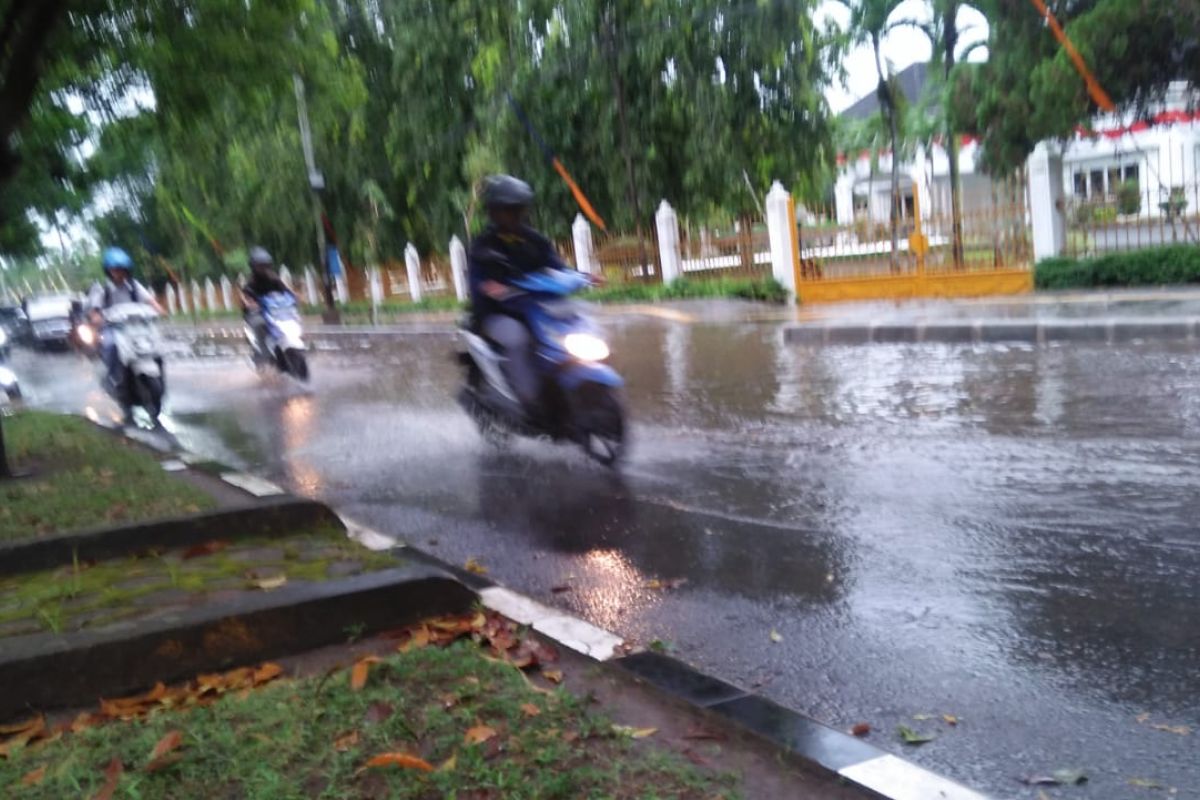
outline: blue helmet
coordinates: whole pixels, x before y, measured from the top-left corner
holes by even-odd
[[[124,269],[132,274],[134,265],[132,259],[124,249],[117,247],[110,247],[104,250],[102,257],[102,268],[106,275],[110,274],[113,269]]]

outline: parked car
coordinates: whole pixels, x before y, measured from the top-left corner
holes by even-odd
[[[29,327],[29,340],[32,345],[47,349],[67,349],[70,344],[75,313],[76,299],[68,294],[34,296],[26,299],[23,304]]]

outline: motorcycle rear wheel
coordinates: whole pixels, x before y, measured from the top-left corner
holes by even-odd
[[[288,372],[301,381],[307,381],[309,378],[309,369],[305,352],[298,349],[290,349],[285,352],[284,357]]]
[[[136,404],[142,407],[148,415],[153,423],[158,424],[164,392],[163,382],[160,378],[141,374],[134,379],[134,391]]]
[[[576,404],[576,424],[582,435],[581,444],[589,457],[607,467],[614,468],[623,460],[627,449],[626,410],[618,391],[612,387],[593,385],[581,389]]]

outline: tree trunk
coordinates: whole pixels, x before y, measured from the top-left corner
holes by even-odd
[[[947,150],[951,188],[952,236],[952,256],[955,269],[962,269],[964,260],[962,205],[960,177],[958,140],[949,106],[952,94],[951,87],[952,72],[955,66],[955,51],[957,46],[958,36],[956,21],[959,4],[958,0],[943,0],[943,30],[945,53],[944,59],[946,95],[945,102]]]
[[[891,92],[891,86],[884,71],[881,54],[881,41],[879,33],[872,33],[872,39],[879,82],[877,92],[882,110],[888,121],[890,133],[891,155],[890,229],[891,239],[891,272],[898,272],[898,253],[899,237],[898,233],[899,179],[899,156],[898,152],[899,134],[896,107]]]

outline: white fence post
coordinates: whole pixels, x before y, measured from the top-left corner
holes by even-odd
[[[216,286],[209,276],[205,281],[204,288],[206,303],[209,311],[214,311],[218,310],[217,301]]]
[[[378,320],[378,309],[383,297],[383,287],[381,273],[379,267],[372,267],[367,270],[368,290],[371,303],[371,314],[372,324],[376,324]]]
[[[659,256],[662,267],[662,279],[664,284],[672,283],[683,276],[681,250],[676,212],[664,198],[657,211],[655,217],[659,243]]]
[[[189,314],[192,308],[186,285],[181,283],[178,287],[179,301],[180,312],[184,314]]]
[[[338,302],[344,305],[349,302],[349,293],[347,280],[344,272],[335,277],[335,286]]]
[[[795,302],[797,294],[795,254],[793,250],[793,239],[795,227],[794,210],[791,205],[791,196],[779,181],[775,181],[767,195],[766,202],[766,211],[773,278],[787,290],[790,302]]]
[[[1060,153],[1043,142],[1038,145],[1028,160],[1030,211],[1033,233],[1034,258],[1038,260],[1062,255],[1066,245],[1066,227],[1064,211],[1063,161]]]
[[[464,245],[457,235],[453,235],[451,240],[449,249],[450,255],[452,277],[456,295],[459,302],[465,302],[468,296],[467,256]]]
[[[232,297],[233,287],[232,283],[227,275],[222,275],[220,279],[220,289],[224,310],[229,311],[234,310],[233,295]]]
[[[279,275],[282,282],[287,286],[294,289],[293,278],[291,271],[286,265],[283,265],[279,271]]]
[[[311,267],[306,267],[304,272],[305,294],[308,305],[316,307],[319,303],[315,274]]]
[[[173,285],[168,283],[165,289],[166,301],[168,313],[171,317],[177,315],[178,311],[178,301],[175,289]]]
[[[592,232],[590,224],[582,214],[578,213],[572,227],[573,242],[577,269],[581,272],[594,275],[599,274],[601,270],[596,262]]]
[[[198,312],[202,310],[202,291],[199,282],[193,279],[190,286],[190,300],[193,310]]]
[[[419,253],[411,242],[405,247],[405,257],[409,290],[413,302],[418,303],[422,301],[421,271]]]

